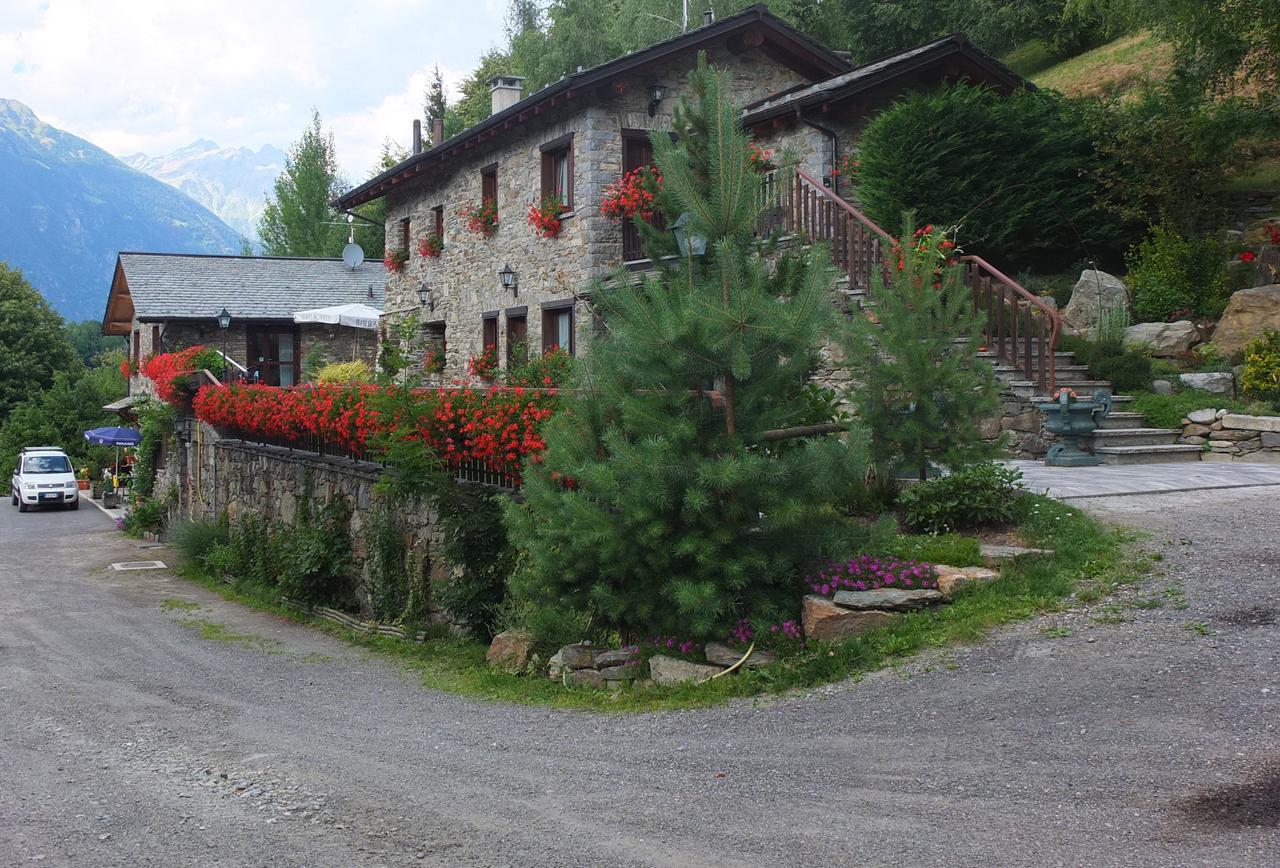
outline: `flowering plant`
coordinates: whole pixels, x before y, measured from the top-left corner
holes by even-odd
[[[1240,253],[1238,257],[1240,261],[1247,264],[1252,263],[1257,259],[1256,255],[1251,251],[1246,250]]]
[[[661,171],[655,163],[630,170],[618,181],[606,187],[601,204],[601,214],[611,221],[620,222],[639,214],[644,221],[652,220],[656,214],[657,202],[663,183]]]
[[[1270,244],[1276,246],[1280,246],[1280,224],[1267,223],[1265,228]]]
[[[776,167],[773,161],[773,151],[759,147],[753,140],[748,141],[748,165],[754,171],[761,173],[771,171]]]
[[[856,183],[859,177],[861,169],[861,162],[853,155],[843,155],[836,160],[836,164],[832,171],[832,176],[844,176],[849,179],[851,183]]]
[[[389,248],[385,250],[383,262],[384,266],[388,272],[397,272],[401,270],[408,261],[408,254],[402,251]]]
[[[434,258],[439,256],[443,247],[443,241],[439,234],[433,232],[420,240],[418,244],[418,253],[424,258]]]
[[[543,199],[540,205],[531,205],[528,214],[528,223],[533,227],[537,234],[544,238],[554,238],[560,233],[562,226],[560,216],[565,210],[562,200],[555,196],[550,196]]]
[[[655,636],[650,638],[650,644],[656,649],[670,653],[676,653],[686,656],[691,656],[702,652],[702,645],[695,641],[672,636]]]
[[[471,375],[485,382],[490,382],[495,379],[497,372],[497,346],[488,346],[481,353],[469,359],[467,365],[468,370]]]
[[[170,404],[178,403],[183,393],[187,378],[199,368],[198,357],[207,351],[206,347],[198,345],[177,352],[156,354],[144,359],[139,372],[153,382],[157,396]]]
[[[931,565],[917,561],[893,559],[885,560],[869,555],[860,555],[843,562],[824,560],[811,575],[804,576],[804,582],[813,593],[828,597],[840,590],[853,590],[860,591],[888,588],[926,589],[938,587],[936,573]]]
[[[127,379],[131,377],[131,368],[130,361],[127,357],[121,360],[119,368],[121,375]]]
[[[486,238],[490,237],[498,226],[498,218],[495,200],[485,198],[479,205],[465,208],[460,211],[460,216],[466,223],[469,230]]]
[[[425,373],[438,374],[443,372],[445,365],[445,354],[439,347],[432,347],[425,353],[422,366]]]

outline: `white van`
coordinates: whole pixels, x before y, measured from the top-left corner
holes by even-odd
[[[71,461],[62,449],[55,447],[27,447],[21,450],[11,481],[11,492],[12,504],[18,507],[20,512],[25,512],[36,506],[56,506],[73,509],[79,509],[79,489]]]

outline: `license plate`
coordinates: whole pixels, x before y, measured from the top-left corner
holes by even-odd
[[[40,500],[61,500],[62,496],[61,492],[49,492],[47,493],[42,493],[38,496]]]

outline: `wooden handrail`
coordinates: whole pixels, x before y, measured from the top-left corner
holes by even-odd
[[[796,168],[796,176],[808,186],[827,197],[840,209],[885,240],[892,240],[890,234],[876,224],[845,200],[837,195],[829,188],[802,169]]]

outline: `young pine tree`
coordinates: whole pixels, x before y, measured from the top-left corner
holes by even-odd
[[[880,274],[874,275],[871,295],[876,319],[854,317],[845,333],[846,358],[855,380],[850,396],[861,420],[870,428],[872,461],[879,472],[907,469],[924,480],[931,462],[951,468],[992,457],[999,445],[981,440],[978,423],[997,408],[999,388],[991,365],[975,356],[981,340],[981,324],[954,256],[953,246],[942,231],[929,225],[916,232],[910,214],[904,218],[902,236],[894,242],[887,264],[892,280],[888,285]]]
[[[523,568],[512,579],[513,593],[543,609],[587,613],[594,627],[633,639],[661,633],[696,639],[723,638],[739,617],[765,623],[795,617],[800,597],[799,576],[819,556],[847,550],[853,530],[836,506],[863,484],[863,441],[858,434],[773,441],[764,433],[810,421],[802,390],[820,342],[834,327],[833,274],[825,253],[817,249],[774,269],[762,259],[751,236],[759,215],[759,177],[749,168],[747,144],[722,76],[701,62],[691,79],[694,102],[677,112],[678,146],[665,133],[653,135],[654,152],[665,179],[667,199],[688,215],[688,230],[707,239],[706,256],[683,255],[676,265],[661,263],[638,284],[625,272],[593,290],[607,327],[577,362],[563,408],[543,429],[548,445],[544,462],[527,467],[524,503],[508,505],[506,519]]]

